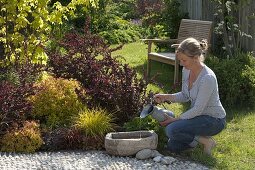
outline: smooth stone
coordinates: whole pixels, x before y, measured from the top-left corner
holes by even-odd
[[[175,160],[176,162],[176,159],[172,157],[168,156],[165,156],[167,157],[163,157],[161,160],[161,163],[167,165],[172,164]]]
[[[153,158],[153,161],[156,162],[160,162],[162,157],[161,156],[157,156]]]
[[[152,154],[151,157],[154,157],[152,158],[159,156],[163,157],[162,153],[161,155],[157,150],[152,150]]]
[[[150,149],[142,149],[144,150],[140,150],[138,153],[137,151],[136,158],[141,160],[150,158],[152,154],[152,150]]]
[[[163,165],[164,166],[161,166],[157,169],[162,170],[168,170],[168,168],[167,167]]]

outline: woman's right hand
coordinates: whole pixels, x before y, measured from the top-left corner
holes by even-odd
[[[153,96],[153,100],[157,103],[161,103],[165,102],[166,98],[165,100],[165,95],[163,94],[156,94]]]

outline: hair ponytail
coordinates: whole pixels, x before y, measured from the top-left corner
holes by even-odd
[[[208,48],[208,45],[207,40],[204,39],[200,42],[194,38],[190,37],[192,38],[188,38],[181,42],[181,43],[177,49],[178,52],[186,53],[185,54],[190,57],[198,56],[203,63],[204,59],[204,56]]]

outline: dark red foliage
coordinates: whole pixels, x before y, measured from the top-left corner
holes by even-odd
[[[115,114],[120,124],[128,120],[138,113],[142,105],[143,99],[142,101],[146,86],[144,81],[137,78],[136,72],[127,65],[119,62],[111,56],[112,49],[109,48],[100,36],[92,35],[88,30],[88,22],[82,35],[75,32],[67,34],[60,44],[66,50],[66,54],[61,54],[59,51],[55,52],[48,52],[49,60],[49,65],[57,77],[69,78],[73,78],[81,82],[86,94],[78,92],[85,103],[86,102],[90,107],[100,106]]]
[[[137,0],[137,11],[139,15],[148,15],[153,12],[154,13],[159,12],[163,9],[164,5],[163,1],[161,0]]]
[[[105,136],[84,136],[83,141],[83,145],[82,149],[89,150],[102,150],[104,147],[104,140]]]
[[[29,84],[25,84],[22,86],[16,86],[10,82],[4,81],[0,83],[0,99],[1,113],[6,113],[5,120],[14,120],[22,118],[23,115],[31,109],[31,105],[27,102],[26,103],[25,98],[29,96],[30,94],[34,94],[30,91],[31,87]]]
[[[92,136],[86,136],[78,129],[74,127],[70,128],[59,128],[55,129],[52,131],[47,131],[42,133],[43,135],[44,145],[40,148],[43,150],[48,150],[52,151],[61,150],[78,149],[91,150],[98,150],[103,149],[104,145],[104,136],[96,136],[98,135]]]
[[[52,131],[43,133],[43,139],[45,143],[44,144],[42,148],[44,150],[57,150],[76,149],[82,149],[83,141],[84,136],[82,135],[81,131],[75,128],[58,128]]]
[[[33,83],[35,79],[36,75],[38,75],[40,71],[41,67],[34,65],[29,64],[27,65],[18,65],[5,67],[1,67],[2,75],[0,82],[0,132],[3,133],[11,126],[16,123],[24,121],[29,115],[31,111],[32,107],[31,103],[27,99],[27,97],[35,93],[35,88],[33,87]]]

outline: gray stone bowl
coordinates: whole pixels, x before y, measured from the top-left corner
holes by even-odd
[[[134,155],[139,151],[145,149],[155,149],[157,148],[158,140],[158,135],[153,131],[132,131],[130,132],[116,132],[108,133],[105,137],[105,148],[107,153],[111,155],[122,156],[130,156]]]

